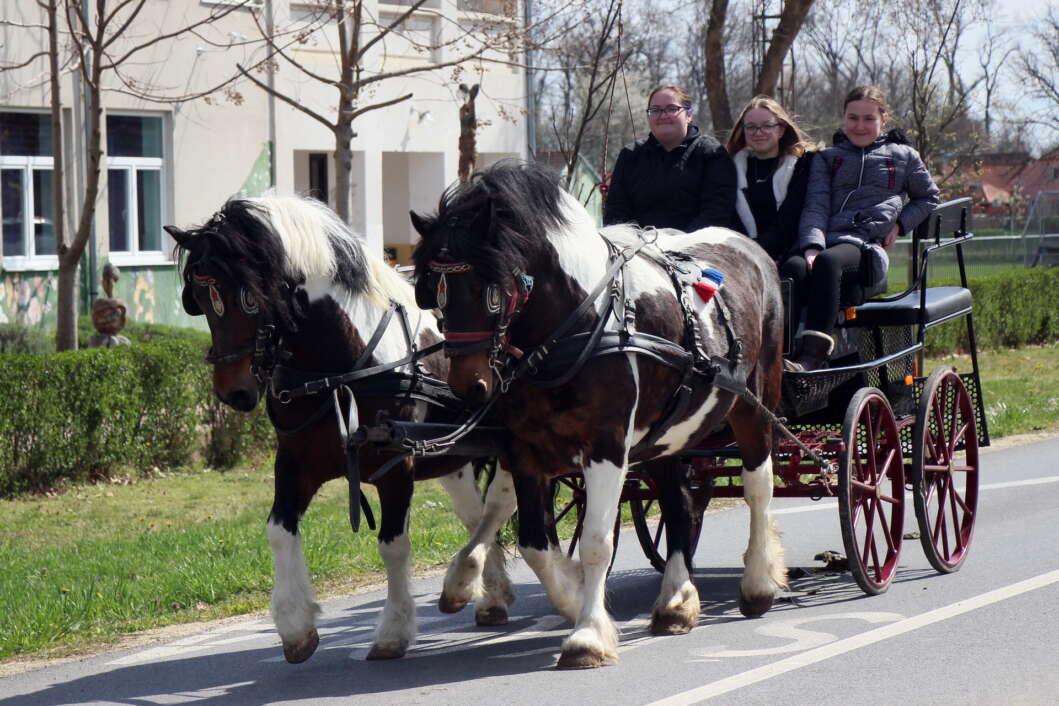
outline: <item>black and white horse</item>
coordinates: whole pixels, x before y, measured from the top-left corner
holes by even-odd
[[[347,475],[347,460],[341,436],[347,432],[333,407],[348,406],[350,394],[290,394],[305,388],[302,384],[351,371],[405,360],[413,343],[421,348],[441,340],[434,316],[415,309],[412,286],[379,259],[367,255],[360,241],[329,208],[314,200],[294,197],[231,198],[205,225],[186,231],[167,226],[184,258],[184,305],[189,314],[205,314],[212,336],[213,388],[219,399],[238,410],[251,411],[264,396],[278,437],[275,465],[275,497],[266,526],[275,568],[272,613],[289,662],[301,662],[314,652],[319,640],[315,625],[319,610],[307,572],[298,525],[314,494],[324,482]],[[452,497],[454,509],[474,539],[451,563],[441,609],[455,612],[474,599],[478,624],[504,624],[513,595],[495,533],[515,509],[510,474],[498,471],[483,503],[468,458],[442,458],[403,462],[376,482],[381,508],[378,547],[387,569],[387,598],[368,659],[400,658],[415,640],[415,608],[410,589],[409,509],[415,480],[437,477]],[[397,420],[449,422],[445,411],[384,385],[374,391],[356,392],[356,409],[362,419],[373,420],[380,411]],[[439,354],[422,360],[428,375],[444,381],[448,362]],[[359,457],[361,477],[368,478],[386,459],[363,450]],[[412,363],[395,367],[394,374],[412,372]],[[352,498],[359,499],[359,482],[351,481]],[[401,325],[402,308],[409,318]]]
[[[536,165],[505,161],[478,173],[468,184],[452,187],[442,196],[437,215],[411,217],[422,239],[414,255],[419,305],[443,309],[447,353],[452,361],[448,380],[454,393],[477,403],[506,388],[496,405],[513,439],[505,463],[514,475],[519,507],[519,545],[555,605],[576,627],[563,643],[559,668],[593,667],[616,662],[618,633],[604,606],[604,585],[612,552],[612,534],[626,470],[633,464],[651,474],[660,487],[660,505],[670,529],[666,570],[651,619],[655,634],[685,633],[697,624],[700,607],[688,553],[688,499],[680,481],[681,453],[711,432],[730,424],[744,461],[744,498],[750,508],[750,533],[740,591],[740,610],[749,617],[765,613],[786,581],[781,545],[769,512],[773,480],[771,465],[772,430],[765,413],[739,393],[740,384],[772,409],[780,399],[782,308],[775,265],[754,242],[730,230],[711,228],[692,233],[640,231],[627,226],[598,229],[579,203],[559,188],[556,176]],[[586,517],[579,545],[579,563],[564,556],[546,519],[548,477],[569,472],[583,472],[587,494]],[[724,271],[726,285],[713,300],[678,293],[706,267]],[[554,340],[572,338],[607,354],[585,358],[580,342],[572,346]],[[679,354],[697,346],[692,374]],[[726,375],[726,390],[714,383]]]

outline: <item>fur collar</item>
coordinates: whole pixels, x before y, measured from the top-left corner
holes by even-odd
[[[748,185],[747,180],[747,168],[749,151],[745,148],[735,154],[733,158],[737,172],[737,191],[736,209],[748,236],[755,239],[758,235],[756,223],[748,202],[745,191]],[[777,208],[781,205],[786,196],[793,173],[797,158],[790,154],[786,154],[780,160],[772,177],[772,186]]]

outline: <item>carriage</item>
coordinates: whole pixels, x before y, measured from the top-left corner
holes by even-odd
[[[785,371],[774,455],[774,497],[837,498],[842,539],[850,572],[864,593],[875,595],[886,591],[895,575],[903,543],[907,499],[911,500],[923,551],[932,567],[940,573],[957,572],[967,556],[977,515],[978,449],[989,444],[974,335],[971,294],[967,284],[962,247],[974,236],[967,228],[971,199],[963,198],[943,203],[913,232],[907,289],[895,295],[879,297],[888,287],[886,280],[867,290],[855,286],[844,292],[838,345],[829,368],[808,372]],[[743,496],[738,444],[727,428],[684,453],[685,481],[692,507],[690,550],[697,548],[704,514],[712,498],[737,498]],[[654,479],[632,467],[623,484],[620,503],[627,505],[638,541],[650,565],[662,573],[666,565],[666,519],[655,516],[658,494]],[[961,373],[944,366],[923,375],[925,334],[933,327],[963,320],[970,351],[971,370]],[[572,517],[571,537],[564,547],[568,556],[574,557],[585,514],[585,484],[582,475],[572,472],[551,480],[555,522]],[[394,453],[453,429],[388,421],[380,427],[362,429],[360,439]],[[504,430],[486,425],[459,438],[451,447],[481,454],[497,454],[504,445]],[[961,286],[928,287],[930,256],[950,247],[955,250]],[[417,448],[428,450],[436,439]]]
[[[853,574],[865,592],[880,593],[894,578],[903,532],[906,463],[928,559],[941,572],[955,571],[966,557],[976,515],[979,443],[988,444],[975,357],[969,375],[941,369],[923,379],[917,364],[929,328],[964,317],[973,354],[973,322],[962,257],[967,203],[946,203],[930,219],[934,242],[914,260],[912,285],[900,295],[849,307],[843,323],[845,353],[829,370],[782,374],[784,309],[774,265],[760,249],[738,234],[646,234],[623,225],[601,237],[585,210],[538,166],[500,163],[443,196],[436,217],[411,217],[421,235],[415,289],[366,255],[357,238],[324,207],[305,200],[232,200],[207,224],[191,232],[169,229],[185,253],[184,304],[189,313],[206,314],[213,337],[214,388],[221,399],[245,412],[264,399],[278,435],[276,499],[268,526],[277,575],[272,607],[288,661],[303,661],[316,649],[315,606],[301,551],[298,521],[320,483],[344,475],[350,484],[350,520],[356,528],[364,505],[358,482],[376,483],[383,503],[379,548],[387,564],[390,592],[370,658],[400,657],[416,636],[407,585],[407,515],[414,479],[465,474],[472,459],[501,456],[511,466],[490,485],[484,504],[456,500],[466,482],[450,482],[457,511],[473,536],[452,561],[438,607],[452,612],[475,600],[478,623],[503,624],[512,595],[494,546],[496,530],[519,502],[519,546],[558,610],[576,624],[559,660],[560,668],[591,668],[616,661],[617,632],[604,606],[603,587],[620,521],[618,505],[627,501],[646,557],[664,576],[650,629],[659,634],[684,634],[697,624],[700,604],[689,570],[709,498],[741,494],[750,506],[750,532],[739,606],[747,617],[765,613],[786,581],[779,538],[767,509],[772,496],[838,497],[843,538]],[[947,246],[956,248],[962,287],[926,288],[928,257]],[[725,263],[733,284],[700,291],[697,272],[704,262]],[[559,545],[554,519],[573,514],[576,528],[566,548]],[[410,306],[445,311],[445,331]],[[516,346],[534,326],[538,342],[524,352]],[[653,527],[652,506],[662,507],[661,522]],[[859,301],[874,292],[850,292]]]

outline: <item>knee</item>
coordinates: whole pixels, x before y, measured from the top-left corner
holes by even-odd
[[[610,561],[613,551],[613,546],[610,536],[584,536],[580,539],[579,546],[579,555],[583,565],[608,565]]]

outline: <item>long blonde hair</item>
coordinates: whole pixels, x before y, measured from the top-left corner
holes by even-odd
[[[730,155],[734,155],[747,146],[743,126],[743,120],[748,112],[755,109],[765,109],[772,113],[780,123],[784,125],[786,129],[780,139],[778,148],[781,155],[789,154],[795,157],[800,157],[807,152],[818,150],[820,146],[803,131],[798,126],[790,114],[773,98],[763,95],[758,95],[751,99],[741,113],[734,125],[725,146]]]

